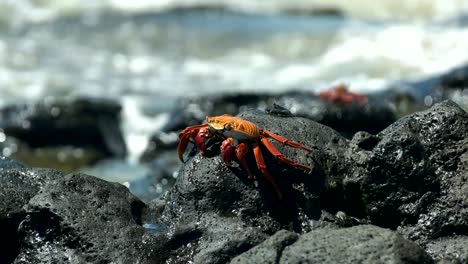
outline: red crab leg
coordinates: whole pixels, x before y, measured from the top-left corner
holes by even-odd
[[[273,133],[267,130],[263,130],[262,133],[262,135],[266,137],[270,137],[282,143],[283,144],[296,148],[302,149],[307,151],[311,153],[312,149],[310,149],[298,143],[291,141],[290,140]]]
[[[246,161],[245,157],[248,151],[248,146],[245,142],[238,144],[236,148],[236,155],[241,165],[246,171],[248,175],[249,179],[255,179],[254,175],[250,169]]]
[[[295,148],[306,150],[310,152],[313,150],[300,144],[283,137],[276,134],[265,129],[262,132],[263,136],[268,137],[270,137],[275,140],[280,142],[285,145]]]
[[[311,169],[310,167],[297,163],[291,160],[286,158],[267,138],[263,137],[262,136],[261,141],[263,144],[267,149],[275,158],[284,163],[297,167],[301,168],[307,171],[310,171]]]
[[[234,149],[234,139],[232,138],[228,138],[222,142],[221,147],[221,151],[222,157],[224,161],[227,165],[230,165],[232,161],[234,154],[233,150],[234,151],[235,149],[235,154],[239,161],[241,165],[246,171],[248,175],[249,179],[255,179],[254,175],[250,169],[245,159],[248,150],[248,146],[245,142],[238,144]]]
[[[224,162],[228,165],[229,165],[233,162],[232,161],[234,154],[235,149],[234,146],[234,139],[232,138],[228,138],[224,140],[221,145],[221,154]]]
[[[208,124],[203,124],[201,125],[191,126],[186,128],[179,133],[179,137],[180,141],[177,150],[179,159],[183,162],[183,155],[190,141],[190,139],[196,137],[196,136],[201,128],[208,127]]]
[[[268,171],[262,155],[261,150],[258,144],[254,144],[254,149],[253,147],[254,155],[256,160],[257,166],[262,175],[272,184],[276,192],[279,199],[281,200],[283,195],[282,194],[274,178],[270,175]]]

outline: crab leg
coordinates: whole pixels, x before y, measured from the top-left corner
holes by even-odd
[[[232,138],[228,138],[222,142],[221,147],[221,151],[222,157],[225,163],[229,165],[231,164],[234,155],[234,151],[237,158],[241,165],[246,171],[248,175],[249,179],[254,179],[254,175],[250,169],[246,161],[245,157],[248,151],[248,144],[247,144],[243,142],[239,144],[234,148],[234,139]]]
[[[236,148],[236,155],[239,161],[242,166],[246,171],[248,175],[249,179],[255,179],[254,175],[250,169],[246,161],[245,157],[248,151],[248,146],[245,142],[238,144]]]
[[[311,153],[312,149],[310,149],[298,143],[291,141],[288,139],[280,136],[269,131],[264,129],[262,132],[263,136],[268,137],[270,137],[283,144],[296,148],[302,149],[307,151]]]
[[[276,192],[279,199],[281,200],[283,195],[282,194],[279,188],[274,179],[269,173],[268,171],[262,155],[261,150],[258,144],[256,143],[255,143],[253,148],[254,154],[256,160],[257,166],[262,175],[272,184]]]
[[[267,138],[263,137],[262,136],[261,141],[263,144],[267,149],[275,158],[284,163],[297,167],[301,168],[307,171],[310,171],[311,169],[310,167],[303,165],[286,158]]]
[[[234,154],[235,149],[234,146],[234,139],[232,138],[226,138],[222,143],[220,149],[221,147],[221,155],[223,159],[224,162],[228,165],[230,165],[232,162]]]

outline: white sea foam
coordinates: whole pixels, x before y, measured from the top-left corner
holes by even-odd
[[[137,163],[140,156],[147,147],[149,137],[156,131],[160,130],[163,125],[167,123],[169,117],[169,113],[159,114],[152,116],[145,115],[142,111],[141,104],[148,104],[142,98],[125,96],[121,101],[123,107],[122,120],[123,121],[122,126],[123,133],[125,137],[125,141],[127,145],[128,152],[128,161],[131,163]]]
[[[350,77],[354,75],[365,74],[370,78],[379,78],[391,80],[419,78],[433,74],[441,73],[451,68],[468,62],[468,28],[443,28],[436,26],[427,26],[400,24],[387,26],[377,31],[363,31],[356,28],[346,28],[342,29],[336,40],[318,61],[319,68],[318,77],[328,76],[327,72],[332,72],[332,78],[336,78],[336,72],[339,72],[341,77]]]
[[[274,37],[261,39],[236,47],[227,47],[222,56],[209,56],[203,57],[192,54],[183,57],[173,58],[161,53],[143,55],[117,54],[110,57],[101,55],[102,51],[84,47],[76,43],[80,56],[70,56],[67,51],[75,46],[69,46],[66,50],[52,49],[53,64],[46,67],[41,60],[33,58],[43,51],[39,48],[33,51],[31,62],[23,70],[17,71],[18,64],[9,62],[5,57],[4,63],[0,65],[0,90],[4,98],[32,100],[50,95],[82,95],[102,97],[114,96],[118,98],[124,94],[147,94],[155,96],[159,94],[175,96],[209,94],[227,92],[263,92],[278,93],[293,89],[314,90],[323,89],[338,80],[350,83],[353,89],[364,91],[381,88],[374,85],[404,79],[416,79],[444,72],[451,68],[468,62],[468,28],[425,26],[418,24],[392,24],[380,26],[378,30],[369,26],[350,23],[339,29],[326,45],[316,48],[309,46],[311,41],[307,35],[291,40],[287,34],[281,34],[281,42]],[[21,53],[22,49],[10,45],[5,50],[11,56]],[[199,48],[209,51],[214,43],[210,43]],[[60,65],[77,70],[65,72]],[[294,48],[292,55],[287,55],[289,46]],[[284,54],[278,53],[281,49],[285,50]],[[178,46],[184,43],[173,43]]]

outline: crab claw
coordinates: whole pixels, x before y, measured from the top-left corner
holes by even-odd
[[[189,143],[191,138],[193,138],[197,137],[200,132],[200,130],[205,129],[207,129],[208,125],[204,124],[202,125],[191,126],[186,128],[179,133],[179,137],[180,141],[177,150],[179,159],[183,162],[184,162],[183,157],[183,155]],[[199,143],[198,142],[196,146],[200,148]]]
[[[222,157],[225,163],[229,165],[232,163],[233,158],[235,154],[234,139],[232,138],[228,138],[222,142],[221,147],[221,151]]]
[[[209,137],[210,136],[208,127],[204,127],[199,130],[195,137],[195,143],[197,147],[203,155],[205,153],[206,149],[205,139]]]
[[[182,162],[184,162],[183,157],[183,155],[185,151],[190,140],[190,136],[191,136],[189,132],[183,133],[185,130],[179,134],[180,141],[178,145],[177,151],[179,159]]]

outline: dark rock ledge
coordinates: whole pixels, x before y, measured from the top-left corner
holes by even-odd
[[[181,169],[173,189],[163,197],[146,205],[128,192],[125,187],[80,174],[64,174],[54,170],[27,168],[6,158],[0,161],[0,221],[1,263],[255,263],[347,263],[354,262],[377,263],[465,263],[468,259],[468,199],[468,114],[452,102],[445,101],[427,110],[402,118],[377,135],[359,132],[349,141],[332,129],[305,118],[272,116],[254,112],[244,112],[240,116],[270,130],[314,149],[312,153],[276,144],[280,151],[293,160],[314,167],[310,173],[282,165],[269,155],[264,155],[269,170],[276,177],[285,197],[279,201],[269,183],[259,176],[256,182],[247,179],[245,172],[237,166],[226,167],[215,148],[204,157],[194,151]]]
[[[304,234],[299,237],[294,233],[282,230],[277,233],[261,244],[233,259],[230,263],[345,263],[432,263],[433,261],[425,251],[414,243],[405,239],[400,235],[393,231],[370,225],[361,225],[347,228],[322,228]]]
[[[97,178],[81,174],[66,174],[50,169],[36,169],[28,168],[5,158],[1,158],[0,185],[2,189],[0,195],[0,263],[111,263],[155,263],[157,257],[151,256],[151,245],[144,243],[143,237],[145,233],[141,220],[142,211],[145,205],[137,198],[130,194],[126,188],[119,184],[106,182]]]

